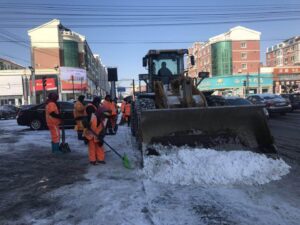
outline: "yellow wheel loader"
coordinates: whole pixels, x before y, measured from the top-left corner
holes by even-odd
[[[276,148],[267,123],[263,110],[263,106],[252,105],[246,106],[209,106],[209,101],[211,96],[207,96],[197,89],[197,81],[185,75],[184,64],[184,59],[188,53],[188,49],[178,49],[174,50],[149,50],[148,54],[143,58],[143,66],[148,68],[148,74],[140,74],[139,79],[145,81],[147,89],[146,93],[138,93],[132,107],[132,133],[136,138],[140,148],[144,154],[153,152],[153,144],[184,146],[182,145],[194,146],[224,150],[249,150],[262,153],[276,153]],[[190,61],[195,61],[191,56]],[[207,74],[201,73],[202,76]]]

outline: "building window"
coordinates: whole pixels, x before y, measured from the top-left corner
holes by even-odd
[[[241,54],[241,58],[243,59],[247,59],[247,53],[243,52]]]
[[[295,61],[295,57],[293,55],[291,58],[292,63],[293,62]]]
[[[245,42],[241,42],[241,48],[247,48],[247,43]]]
[[[286,58],[284,58],[284,64],[287,64],[288,63],[288,59]]]
[[[247,64],[245,63],[242,64],[242,69],[247,69]]]

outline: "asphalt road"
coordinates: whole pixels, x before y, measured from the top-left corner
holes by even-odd
[[[276,146],[277,146],[279,155],[285,159],[293,163],[300,165],[300,110],[292,112],[294,113],[289,113],[284,116],[276,115],[269,120],[269,124],[273,137],[274,137]]]

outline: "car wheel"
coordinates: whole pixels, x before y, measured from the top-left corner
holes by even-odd
[[[30,124],[30,128],[33,130],[38,130],[42,128],[42,124],[40,120],[39,119],[36,119],[32,120]]]

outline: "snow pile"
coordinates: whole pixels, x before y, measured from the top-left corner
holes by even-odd
[[[248,185],[263,184],[267,183],[273,180],[278,180],[283,176],[289,173],[290,166],[285,163],[282,159],[276,159],[269,158],[262,154],[259,154],[247,151],[218,151],[211,149],[198,149],[180,148],[171,150],[165,149],[165,154],[161,150],[162,156],[147,156],[144,161],[144,174],[150,179],[154,181],[170,184],[175,184],[188,185],[192,184],[209,185],[229,185],[246,184]]]

